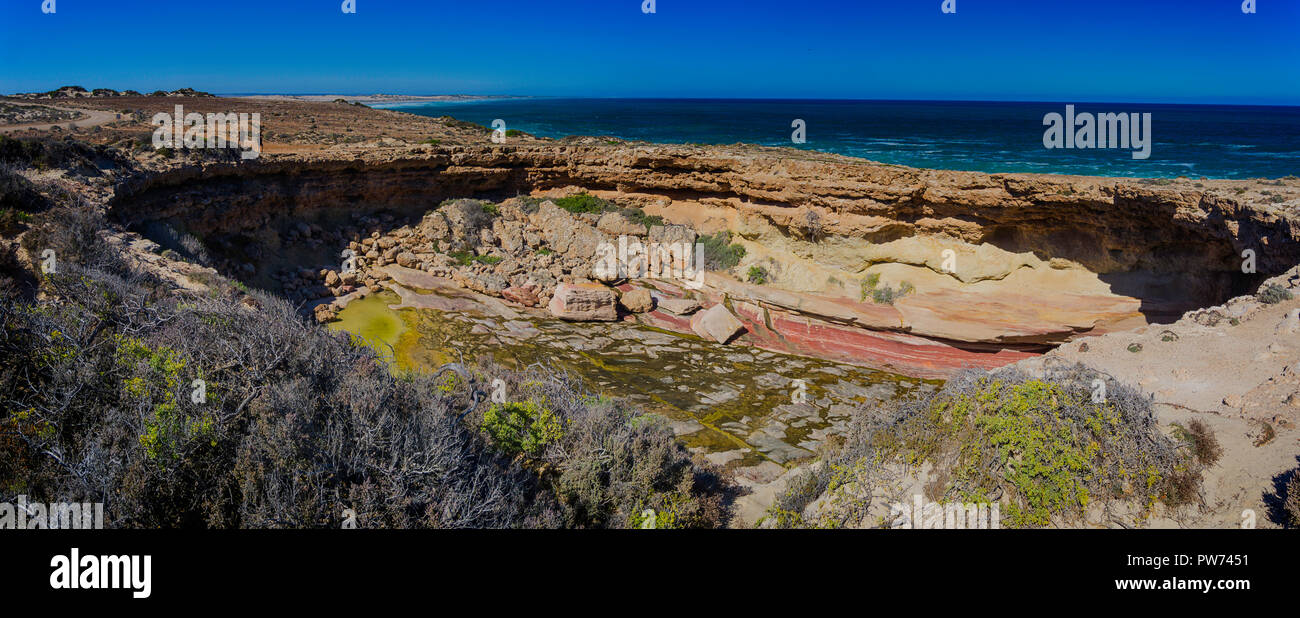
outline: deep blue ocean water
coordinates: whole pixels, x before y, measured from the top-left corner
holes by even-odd
[[[448,115],[487,126],[495,119],[505,120],[507,127],[546,137],[585,135],[670,143],[734,144],[738,142],[811,149],[915,167],[993,172],[1029,172],[1138,177],[1244,178],[1300,175],[1300,107],[1215,106],[1114,103],[1076,103],[1076,112],[1105,113],[1151,113],[1152,148],[1149,159],[1134,160],[1129,149],[1047,149],[1043,144],[1045,113],[1065,113],[1065,103],[761,100],[513,98],[385,106],[410,113],[432,116]],[[793,119],[806,121],[806,144],[793,144],[791,139]]]

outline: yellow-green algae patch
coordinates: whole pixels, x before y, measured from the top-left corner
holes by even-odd
[[[401,370],[409,370],[414,367],[409,357],[409,348],[415,343],[410,336],[412,329],[410,312],[400,312],[390,309],[388,305],[400,302],[400,298],[392,291],[385,290],[351,301],[338,315],[339,319],[329,324],[330,329],[350,333],[357,342],[370,346]]]
[[[597,391],[610,396],[625,397],[646,410],[680,421],[695,421],[705,429],[679,436],[687,446],[712,453],[750,448],[749,452],[731,465],[751,465],[767,458],[773,443],[764,441],[762,450],[749,439],[756,430],[776,425],[782,441],[791,446],[821,441],[818,435],[837,430],[845,408],[824,409],[832,399],[847,405],[867,403],[873,398],[831,393],[846,382],[866,387],[887,384],[894,397],[912,390],[926,382],[820,360],[713,343],[659,329],[621,324],[576,324],[537,319],[505,320],[490,316],[426,309],[393,310],[388,307],[401,301],[395,293],[385,290],[348,304],[331,327],[364,337],[401,370],[433,371],[442,363],[486,357],[513,369],[539,362],[575,372]],[[793,378],[806,379],[808,401],[821,411],[796,424],[789,411]],[[777,461],[790,463],[813,454],[803,449],[804,456],[788,453]]]

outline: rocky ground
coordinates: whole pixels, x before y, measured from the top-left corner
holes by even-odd
[[[45,106],[31,105],[19,105],[0,101],[0,125],[15,124],[44,123],[54,123],[76,119],[84,116],[80,112]]]

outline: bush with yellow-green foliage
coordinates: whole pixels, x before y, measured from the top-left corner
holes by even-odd
[[[559,421],[555,414],[542,403],[532,400],[528,400],[521,402],[509,402],[502,404],[494,404],[483,414],[482,427],[488,434],[499,449],[510,455],[536,455],[548,444],[556,441],[561,437],[563,432]]]
[[[483,381],[499,377],[512,403],[490,405],[478,419],[479,427],[499,450],[537,473],[540,481],[557,497],[560,507],[558,513],[566,527],[641,528],[646,510],[655,510],[656,528],[718,528],[726,525],[736,490],[727,477],[706,461],[691,454],[674,436],[663,417],[647,414],[623,401],[589,392],[570,374],[535,366],[522,371],[507,371],[497,367],[486,367]]]
[[[1042,527],[1083,521],[1095,502],[1126,501],[1134,506],[1138,526],[1159,501],[1174,507],[1193,501],[1202,466],[1187,447],[1159,433],[1149,399],[1129,387],[1077,365],[1052,369],[1041,379],[1013,371],[969,372],[953,379],[935,393],[882,410],[858,409],[843,447],[826,458],[821,467],[795,478],[768,514],[768,524],[780,527],[883,525],[869,518],[871,488],[886,485],[886,470],[918,470],[929,464],[927,498],[938,503],[1000,501],[1003,527]],[[825,504],[812,518],[804,509],[823,495]],[[1105,396],[1094,400],[1096,378],[1106,383]]]

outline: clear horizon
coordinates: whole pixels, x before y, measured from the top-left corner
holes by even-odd
[[[1071,102],[1300,106],[1300,36],[1300,2],[1258,0],[1255,14],[1243,14],[1240,0],[1096,0],[1086,5],[1050,4],[1028,7],[1014,0],[956,0],[957,14],[942,14],[941,0],[879,1],[848,5],[830,0],[810,0],[796,6],[773,0],[656,1],[655,14],[642,13],[642,0],[572,0],[562,3],[484,0],[472,4],[357,0],[357,14],[343,14],[338,0],[271,3],[233,0],[211,5],[210,20],[202,7],[179,12],[160,0],[126,0],[109,4],[57,0],[55,14],[42,14],[40,0],[8,1],[0,29],[0,93],[44,91],[67,85],[148,91],[188,87],[216,93],[426,94],[477,93],[575,98],[649,98]]]
[[[360,97],[376,96],[435,97],[464,97],[468,100],[496,98],[607,99],[643,100],[756,101],[812,101],[954,103],[1015,103],[1060,105],[1077,103],[1084,104],[1109,104],[1190,106],[1239,107],[1300,107],[1300,103],[1290,104],[1197,102],[1186,103],[1176,102],[1129,101],[1077,99],[1067,101],[1038,99],[922,99],[825,97],[821,98],[775,97],[686,97],[664,96],[615,96],[547,95],[481,93],[446,92],[442,93],[346,92],[209,92],[219,97],[279,96],[298,97],[321,96]],[[371,107],[385,105],[387,103],[372,103]],[[445,101],[452,104],[457,101]]]

